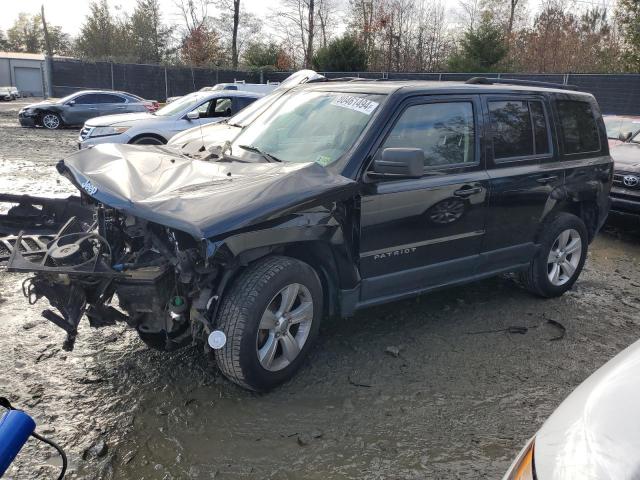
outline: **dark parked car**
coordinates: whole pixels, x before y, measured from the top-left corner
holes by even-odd
[[[19,111],[19,121],[22,126],[42,126],[48,129],[55,129],[65,126],[82,126],[86,120],[94,117],[122,113],[155,111],[157,107],[157,102],[145,100],[135,95],[126,92],[86,90],[72,94],[59,100],[45,101],[26,106]]]
[[[614,177],[611,192],[612,207],[611,208],[614,213],[625,216],[627,215],[640,216],[640,133],[634,136],[630,141],[621,144],[611,149],[611,155],[615,163]]]
[[[44,316],[67,331],[66,349],[72,348],[83,313],[94,328],[122,321],[137,329],[142,340],[159,349],[171,350],[200,339],[207,340],[224,375],[245,388],[265,391],[287,380],[299,369],[317,336],[321,320],[328,315],[347,317],[360,309],[508,272],[518,272],[526,288],[540,297],[557,297],[571,288],[582,270],[590,243],[607,217],[613,169],[601,115],[593,95],[566,90],[490,83],[486,84],[362,81],[313,83],[289,90],[228,143],[220,160],[212,162],[189,159],[172,147],[105,144],[75,153],[58,164],[58,170],[80,190],[82,199],[59,200],[4,198],[17,204],[0,221],[13,234],[27,223],[38,227],[34,235],[17,237],[7,267],[9,271],[36,273],[22,286],[31,303],[44,296],[59,312],[45,311]],[[109,304],[117,293],[119,311]],[[54,235],[47,244],[40,239],[46,233]]]

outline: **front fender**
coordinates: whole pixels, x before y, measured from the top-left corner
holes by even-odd
[[[232,258],[243,266],[274,251],[282,251],[293,246],[302,246],[303,256],[314,257],[320,263],[332,264],[331,270],[336,272],[337,278],[333,279],[340,288],[353,288],[359,283],[360,277],[352,254],[353,250],[348,234],[343,229],[343,224],[333,210],[318,210],[311,212],[298,213],[276,222],[270,222],[247,231],[239,232],[218,240],[208,240],[209,262]],[[322,249],[315,249],[312,243],[324,245]],[[333,258],[326,258],[329,254]]]

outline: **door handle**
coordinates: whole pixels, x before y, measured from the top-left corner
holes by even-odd
[[[468,197],[474,194],[476,194],[482,192],[482,187],[476,186],[478,187],[472,187],[462,188],[453,192],[454,195],[458,197]]]
[[[558,179],[558,176],[554,175],[552,175],[548,176],[542,177],[536,180],[537,183],[543,184],[547,184],[553,181]]]

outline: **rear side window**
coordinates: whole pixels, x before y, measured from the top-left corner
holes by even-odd
[[[125,98],[118,95],[105,94],[101,94],[100,96],[99,94],[100,99],[100,103],[125,103]]]
[[[100,100],[100,96],[96,94],[86,94],[75,98],[75,103],[78,104],[94,104],[101,103]]]
[[[513,100],[488,102],[490,119],[493,130],[494,159],[499,160],[549,154],[550,148],[547,117],[541,101]]]
[[[473,106],[471,102],[451,102],[443,103],[424,104],[411,106],[404,111],[385,141],[382,148],[392,148],[396,147],[419,148],[423,150],[425,155],[425,167],[432,167],[475,163],[475,135]]]
[[[582,101],[564,100],[558,100],[557,105],[558,113],[560,121],[564,150],[566,154],[570,154],[596,152],[600,150],[600,141],[597,124],[590,104]]]

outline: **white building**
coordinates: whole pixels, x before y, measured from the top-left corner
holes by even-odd
[[[40,54],[19,53],[13,52],[0,52],[0,86],[16,86],[23,96],[37,96],[42,97],[49,96],[50,89],[47,71],[47,62],[44,55]]]

